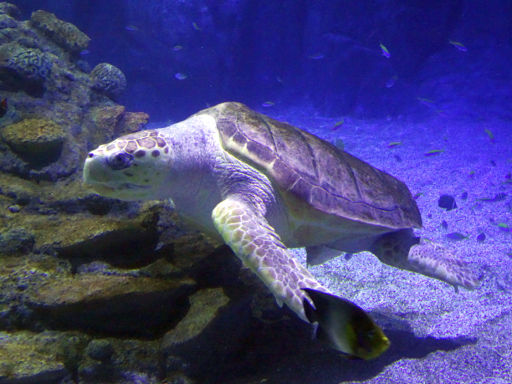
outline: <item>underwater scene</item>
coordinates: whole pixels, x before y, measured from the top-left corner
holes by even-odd
[[[512,1],[504,0],[153,0],[14,0],[0,3],[0,384],[349,384],[512,384]]]

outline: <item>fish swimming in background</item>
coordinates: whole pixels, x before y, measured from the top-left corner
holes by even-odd
[[[331,129],[331,131],[335,131],[339,129],[344,123],[344,119],[341,120],[335,123]]]
[[[192,22],[192,24],[193,28],[197,31],[201,31],[201,29],[197,23],[196,22]]]
[[[172,49],[173,51],[178,52],[176,51],[181,51],[183,48],[183,46],[178,44],[176,45],[174,45]]]
[[[271,101],[265,101],[267,102],[263,102],[261,105],[264,107],[271,107],[275,105],[275,103]]]
[[[133,32],[139,31],[139,28],[137,26],[133,25],[127,25],[126,27],[125,25],[125,30]]]
[[[417,97],[417,99],[421,104],[430,108],[434,108],[435,106],[435,102],[434,100],[422,97]]]
[[[390,52],[389,51],[386,46],[385,46],[381,43],[379,44],[381,51],[382,55],[387,58],[389,59],[391,56]]]
[[[320,53],[316,53],[316,54],[309,55],[308,58],[314,60],[320,60],[324,58],[325,57],[324,54]]]
[[[5,98],[1,100],[0,105],[0,118],[4,116],[6,113],[8,109],[8,106],[7,99]]]
[[[456,48],[460,51],[463,52],[467,52],[467,48],[461,43],[457,41],[449,40],[449,44],[450,44]]]
[[[431,156],[438,155],[444,152],[444,149],[432,149],[434,150],[430,150],[424,153],[425,156]]]
[[[467,239],[468,239],[468,235],[463,234],[459,232],[452,232],[445,235],[449,240],[456,241],[461,241]]]
[[[175,73],[174,77],[178,80],[184,80],[188,78],[189,77],[185,74],[180,72],[176,72],[178,73]]]
[[[392,148],[402,145],[402,142],[400,141],[396,141],[388,143],[387,147],[390,148]]]
[[[495,137],[491,130],[486,128],[485,130],[484,128],[485,133],[487,134],[489,138],[492,143],[495,143]]]

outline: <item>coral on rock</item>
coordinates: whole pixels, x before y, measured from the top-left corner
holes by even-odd
[[[31,23],[38,29],[42,31],[51,39],[65,49],[74,52],[79,52],[83,50],[88,46],[90,39],[86,34],[82,32],[74,25],[60,20],[52,13],[41,10],[39,10],[32,13],[31,18]]]
[[[90,75],[84,56],[78,54],[89,45],[89,37],[72,24],[58,19],[54,14],[41,10],[33,12],[30,21],[17,21],[21,14],[17,7],[11,3],[0,2],[0,100],[7,98],[9,108],[0,120],[0,162],[0,171],[40,180],[55,180],[73,175],[80,167],[89,148],[113,139],[114,135],[141,129],[148,119],[146,114],[130,114],[112,100],[126,88],[126,78],[120,69],[105,63],[99,64]],[[23,131],[14,131],[13,125],[33,118],[51,121],[67,131],[59,133],[62,139],[55,140],[45,136],[34,138],[21,137]],[[34,133],[29,130],[22,135]]]
[[[49,55],[36,48],[25,48],[15,43],[11,43],[7,44],[3,44],[0,48],[0,70],[10,70],[20,77],[29,80],[40,82],[42,82],[50,75],[52,67],[52,61]]]
[[[127,84],[125,75],[123,73],[120,69],[111,64],[105,63],[99,63],[90,73],[93,84],[93,88],[106,95],[114,98],[120,95],[125,89]]]

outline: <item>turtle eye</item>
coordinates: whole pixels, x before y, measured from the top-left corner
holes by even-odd
[[[127,168],[132,164],[134,157],[130,154],[126,153],[122,152],[124,153],[119,153],[109,157],[108,156],[107,163],[113,170],[119,170]]]

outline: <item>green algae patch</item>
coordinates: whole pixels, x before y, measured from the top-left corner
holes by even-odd
[[[20,332],[12,333],[0,332],[0,382],[34,382],[44,382],[57,381],[65,376],[69,374],[63,362],[59,361],[55,352],[59,343],[59,339],[50,333],[34,334],[30,332]]]
[[[62,127],[51,120],[34,118],[30,119],[25,119],[17,123],[11,124],[2,129],[1,134],[2,138],[11,148],[18,155],[27,162],[42,165],[46,165],[57,160],[60,156],[66,135],[65,131]]]

